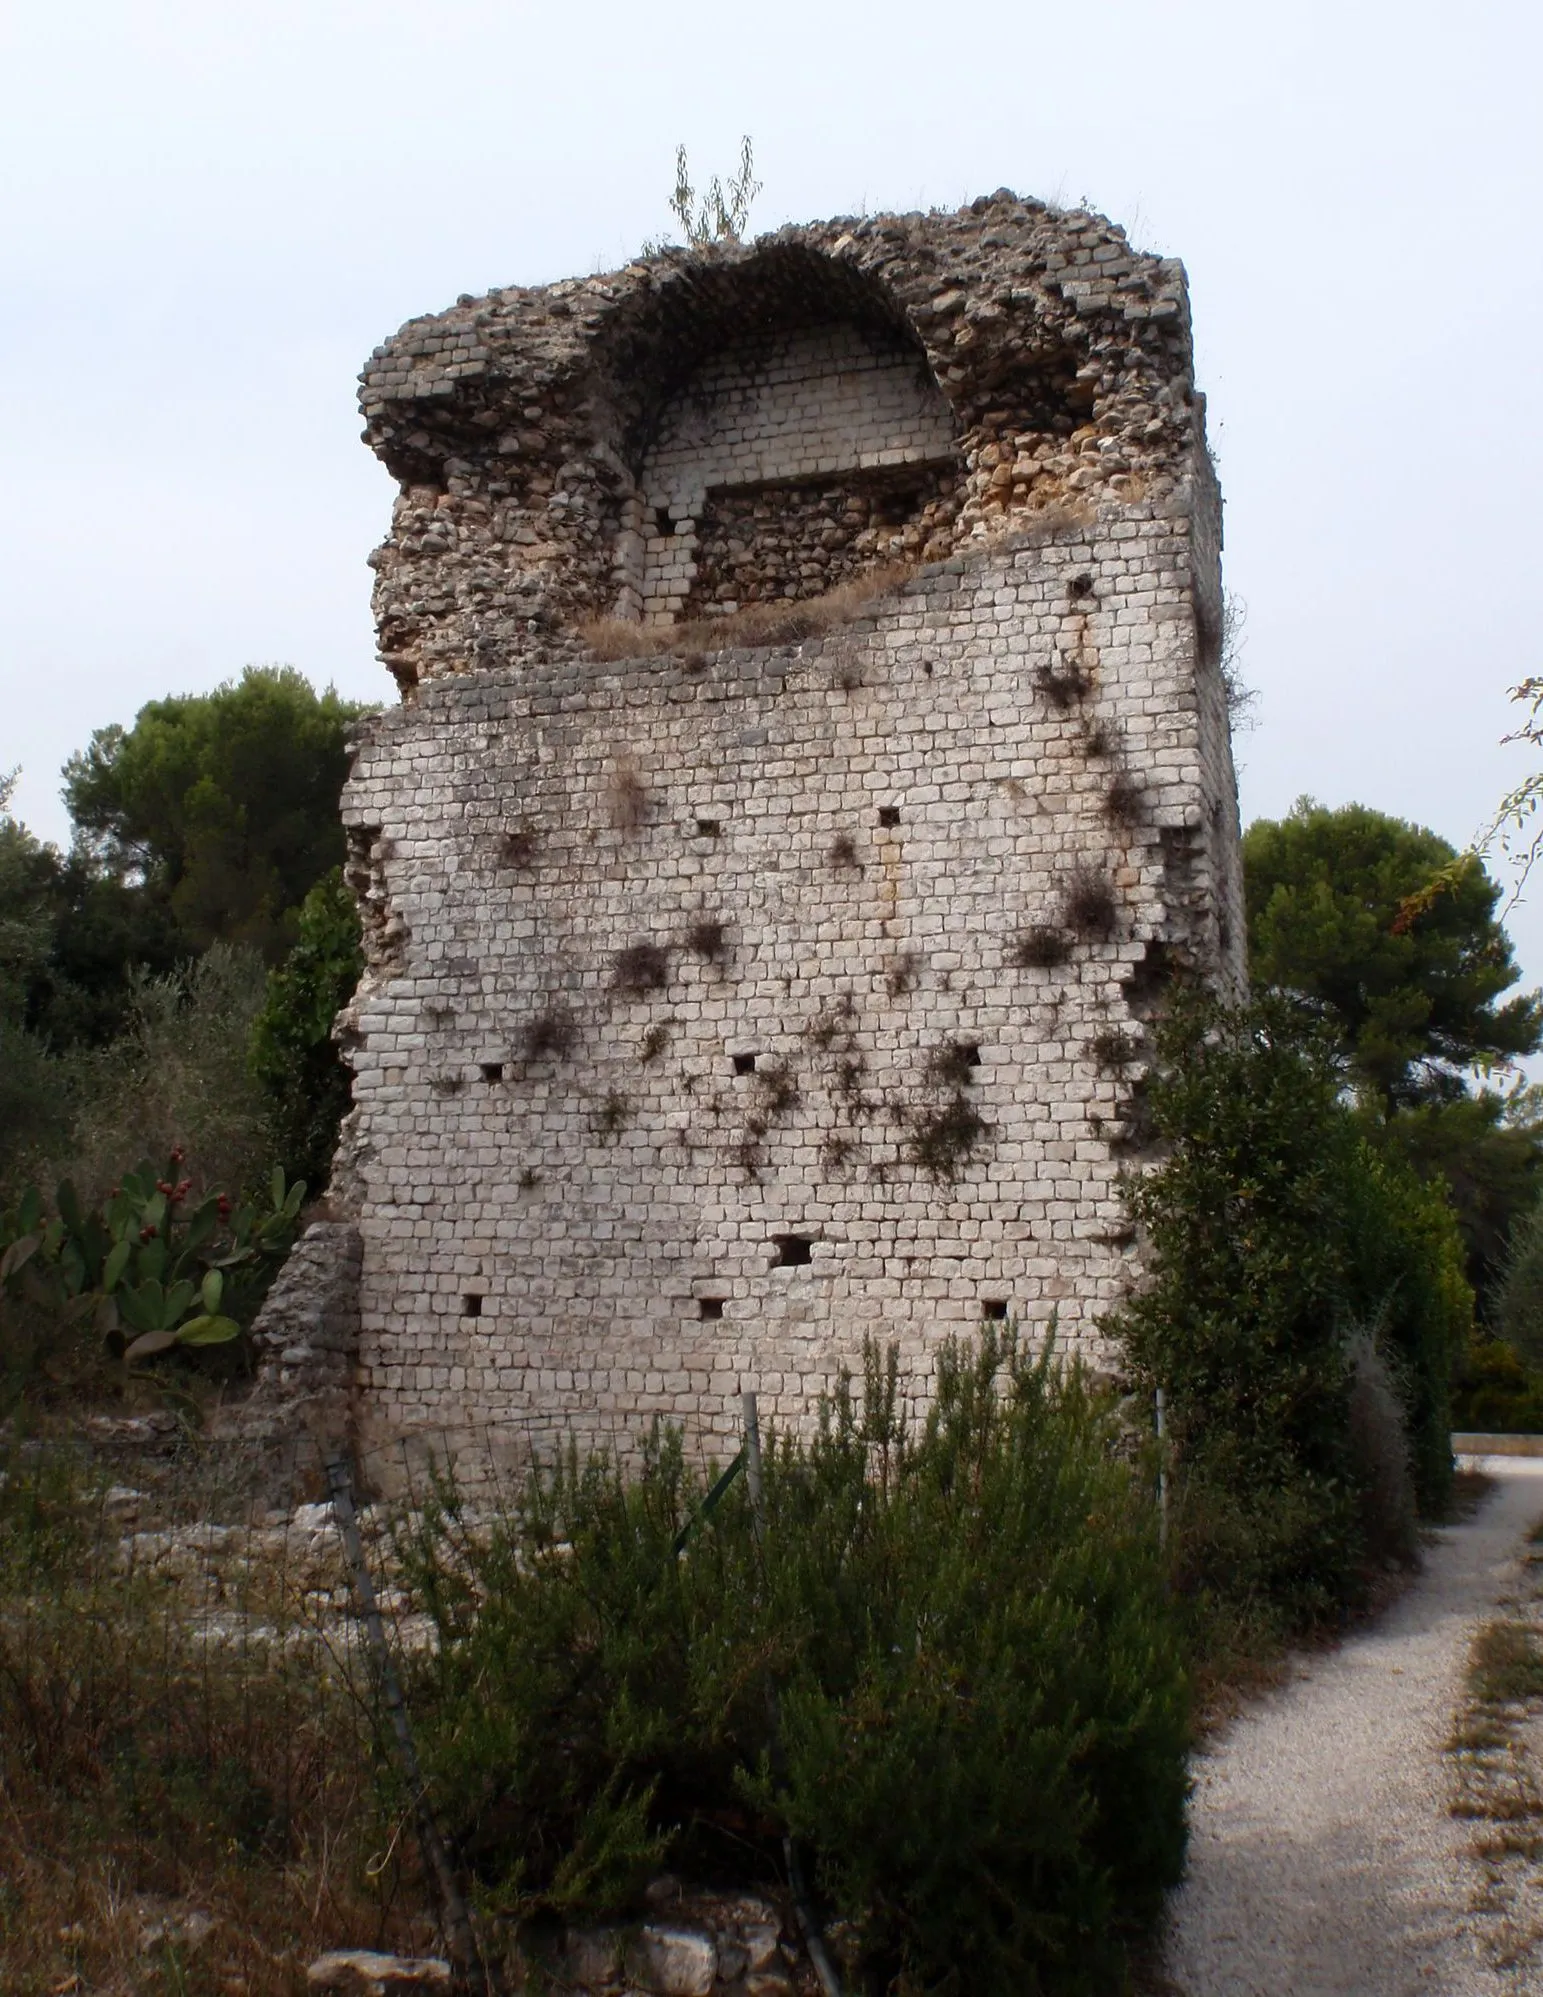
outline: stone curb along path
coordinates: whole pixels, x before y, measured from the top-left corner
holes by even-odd
[[[1494,1997],[1541,1988],[1535,1969],[1504,1972],[1487,1965],[1472,1907],[1480,1876],[1469,1852],[1472,1828],[1452,1816],[1453,1775],[1445,1751],[1462,1693],[1463,1668],[1474,1631],[1514,1582],[1526,1534],[1543,1512],[1543,1460],[1487,1458],[1481,1464],[1496,1486],[1472,1519],[1437,1534],[1419,1580],[1383,1619],[1330,1654],[1296,1660],[1293,1678],[1228,1728],[1196,1765],[1189,1872],[1172,1911],[1166,1970],[1182,1997],[1396,1997],[1437,1991],[1445,1997]]]

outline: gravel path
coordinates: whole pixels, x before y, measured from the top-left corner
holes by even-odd
[[[1543,1460],[1486,1459],[1497,1486],[1472,1519],[1438,1534],[1420,1579],[1384,1618],[1331,1653],[1296,1660],[1292,1679],[1228,1728],[1196,1766],[1189,1873],[1174,1907],[1166,1970],[1185,1997],[1491,1997],[1525,1988],[1486,1967],[1467,1918],[1475,1877],[1463,1853],[1470,1830],[1450,1816],[1451,1777],[1444,1760],[1470,1634],[1504,1589],[1524,1535],[1543,1511]]]

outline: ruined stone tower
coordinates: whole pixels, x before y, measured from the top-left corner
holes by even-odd
[[[909,1384],[924,1387],[938,1341],[996,1315],[1097,1351],[1097,1318],[1132,1282],[1137,1254],[1117,1181],[1138,1146],[1143,1029],[1174,967],[1235,981],[1242,944],[1236,803],[1220,652],[1219,503],[1195,387],[1182,267],[1135,252],[1109,222],[1000,194],[952,215],[890,216],[787,229],[753,243],[654,256],[610,275],[492,293],[404,327],[363,373],[367,439],[401,485],[390,537],[373,558],[381,649],[404,699],[364,728],[344,802],[369,966],[343,1032],[356,1083],[337,1182],[363,1237],[357,1388],[372,1430],[489,1423],[605,1433],[661,1412],[707,1434],[731,1431],[748,1385],[772,1417],[801,1418],[868,1332],[899,1341]]]

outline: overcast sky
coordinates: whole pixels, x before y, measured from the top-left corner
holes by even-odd
[[[1497,743],[1510,717],[1504,693],[1539,660],[1543,266],[1538,247],[1543,9],[1531,4],[1241,4],[1241,0],[865,6],[785,0],[764,7],[464,0],[0,1],[0,682],[0,771],[21,764],[18,810],[40,834],[65,838],[58,766],[93,730],[170,691],[208,689],[251,662],[284,661],[359,698],[392,697],[373,652],[366,554],[388,525],[392,483],[359,442],[354,378],[368,351],[405,319],[472,291],[613,267],[664,228],[678,140],[701,172],[730,169],[748,131],[765,186],[752,225],[960,202],[998,187],[1103,209],[1145,247],[1184,258],[1226,503],[1226,583],[1248,605],[1245,675],[1260,691],[1258,730],[1239,741],[1245,818],[1282,812],[1299,793],[1375,804],[1466,842],[1526,761]],[[1528,979],[1543,982],[1543,884],[1512,921]]]

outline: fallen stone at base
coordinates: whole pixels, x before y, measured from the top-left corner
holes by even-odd
[[[534,1956],[515,1954],[506,1966],[511,1987],[552,1988],[569,1997],[816,1997],[816,1982],[797,1940],[791,1911],[759,1893],[738,1893],[692,1887],[665,1875],[644,1890],[650,1916],[639,1924],[614,1924],[572,1929]]]
[[[441,1959],[404,1957],[368,1951],[332,1951],[311,1964],[307,1973],[308,1987],[314,1991],[341,1993],[341,1997],[439,1997],[453,1988],[450,1965]]]
[[[718,1974],[718,1950],[712,1938],[701,1929],[650,1924],[642,1928],[638,1943],[646,1985],[662,1997],[710,1997]]]

